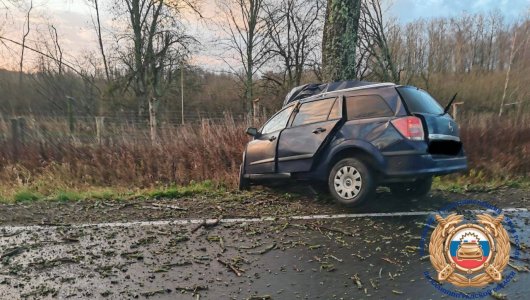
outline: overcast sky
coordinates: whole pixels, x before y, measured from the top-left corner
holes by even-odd
[[[97,50],[96,42],[91,19],[91,11],[86,0],[34,0],[33,21],[33,27],[30,42],[35,43],[38,36],[47,31],[47,23],[53,24],[59,32],[62,46],[72,60],[87,52]],[[496,10],[502,14],[507,21],[514,20],[529,12],[530,6],[530,0],[399,0],[387,1],[383,0],[384,4],[388,6],[387,13],[403,24],[421,18],[451,17],[466,13],[486,12]],[[216,49],[215,32],[203,22],[192,17],[186,22],[192,34],[196,36],[202,44],[196,52],[194,63],[214,70],[223,68],[223,62],[215,57],[211,49]],[[0,18],[0,34],[17,40],[21,39],[24,12],[12,10],[13,17],[5,20],[3,13]],[[17,62],[16,53],[20,50],[14,47],[11,52],[0,46],[0,68],[15,69]],[[216,17],[215,0],[203,0],[202,12],[207,19]],[[107,12],[110,11],[109,0],[102,0],[105,9],[103,13],[104,27],[110,28],[112,24],[112,15]]]

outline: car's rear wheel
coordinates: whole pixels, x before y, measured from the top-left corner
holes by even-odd
[[[391,191],[393,195],[397,197],[416,198],[420,198],[426,196],[430,191],[432,186],[433,178],[428,176],[427,178],[423,178],[411,183],[399,183],[393,184],[389,186]]]
[[[330,172],[328,179],[328,185],[331,193],[340,204],[351,206],[357,206],[372,196],[375,191],[375,186],[374,177],[370,169],[361,161],[355,158],[347,158],[339,161],[334,165]]]
[[[249,179],[244,177],[244,173],[243,164],[240,165],[239,178],[239,190],[243,191],[244,190],[249,190],[250,188],[250,181]]]

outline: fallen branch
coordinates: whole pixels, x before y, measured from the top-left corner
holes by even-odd
[[[184,208],[174,205],[159,204],[155,203],[151,206],[162,208],[178,210],[183,211],[187,211],[188,209],[189,208]]]
[[[255,254],[260,255],[264,254],[268,252],[276,247],[276,243],[272,243],[264,248],[264,249],[256,251],[247,251],[248,254]]]
[[[11,258],[20,254],[24,252],[24,251],[28,249],[25,247],[14,247],[16,248],[9,249],[3,254],[0,257],[0,259]]]
[[[222,218],[222,216],[221,216],[216,219],[212,219],[204,220],[200,223],[194,228],[192,229],[191,233],[194,233],[202,227],[209,228],[216,226],[219,224]]]
[[[392,264],[399,266],[400,266],[402,265],[397,262],[391,259],[386,257],[382,257],[381,259]]]
[[[233,265],[229,263],[225,262],[220,259],[217,259],[217,261],[223,265],[236,274],[236,276],[241,277],[244,272],[244,271],[239,269]]]

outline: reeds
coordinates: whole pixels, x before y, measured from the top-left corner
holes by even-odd
[[[10,136],[10,122],[0,120],[0,129],[4,132],[0,137],[0,186],[30,186],[44,189],[81,187],[86,186],[143,188],[176,184],[181,185],[208,180],[235,188],[238,178],[238,171],[244,147],[249,140],[244,132],[247,122],[237,121],[228,115],[224,120],[214,123],[206,121],[186,126],[165,125],[160,128],[160,140],[154,144],[148,139],[147,129],[125,124],[109,125],[100,145],[96,140],[91,124],[77,124],[78,129],[83,125],[83,134],[70,134],[65,125],[50,119],[46,122],[31,120],[27,122],[26,135],[16,148]],[[461,122],[461,135],[471,168],[491,178],[500,177],[506,178],[528,176],[530,172],[530,120],[505,120],[492,116],[468,116]]]

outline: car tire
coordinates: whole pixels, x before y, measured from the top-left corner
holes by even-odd
[[[389,187],[393,195],[397,197],[414,198],[421,198],[427,195],[430,191],[432,186],[433,179],[431,176],[426,178],[420,179],[412,183],[401,183],[393,184]]]
[[[240,191],[249,190],[250,188],[250,181],[249,179],[244,177],[244,175],[243,164],[240,165],[239,178],[239,183],[238,187]]]
[[[372,170],[363,162],[355,158],[346,158],[337,162],[332,168],[328,177],[328,186],[331,193],[338,203],[352,207],[357,206],[373,196],[375,192],[375,180]]]

